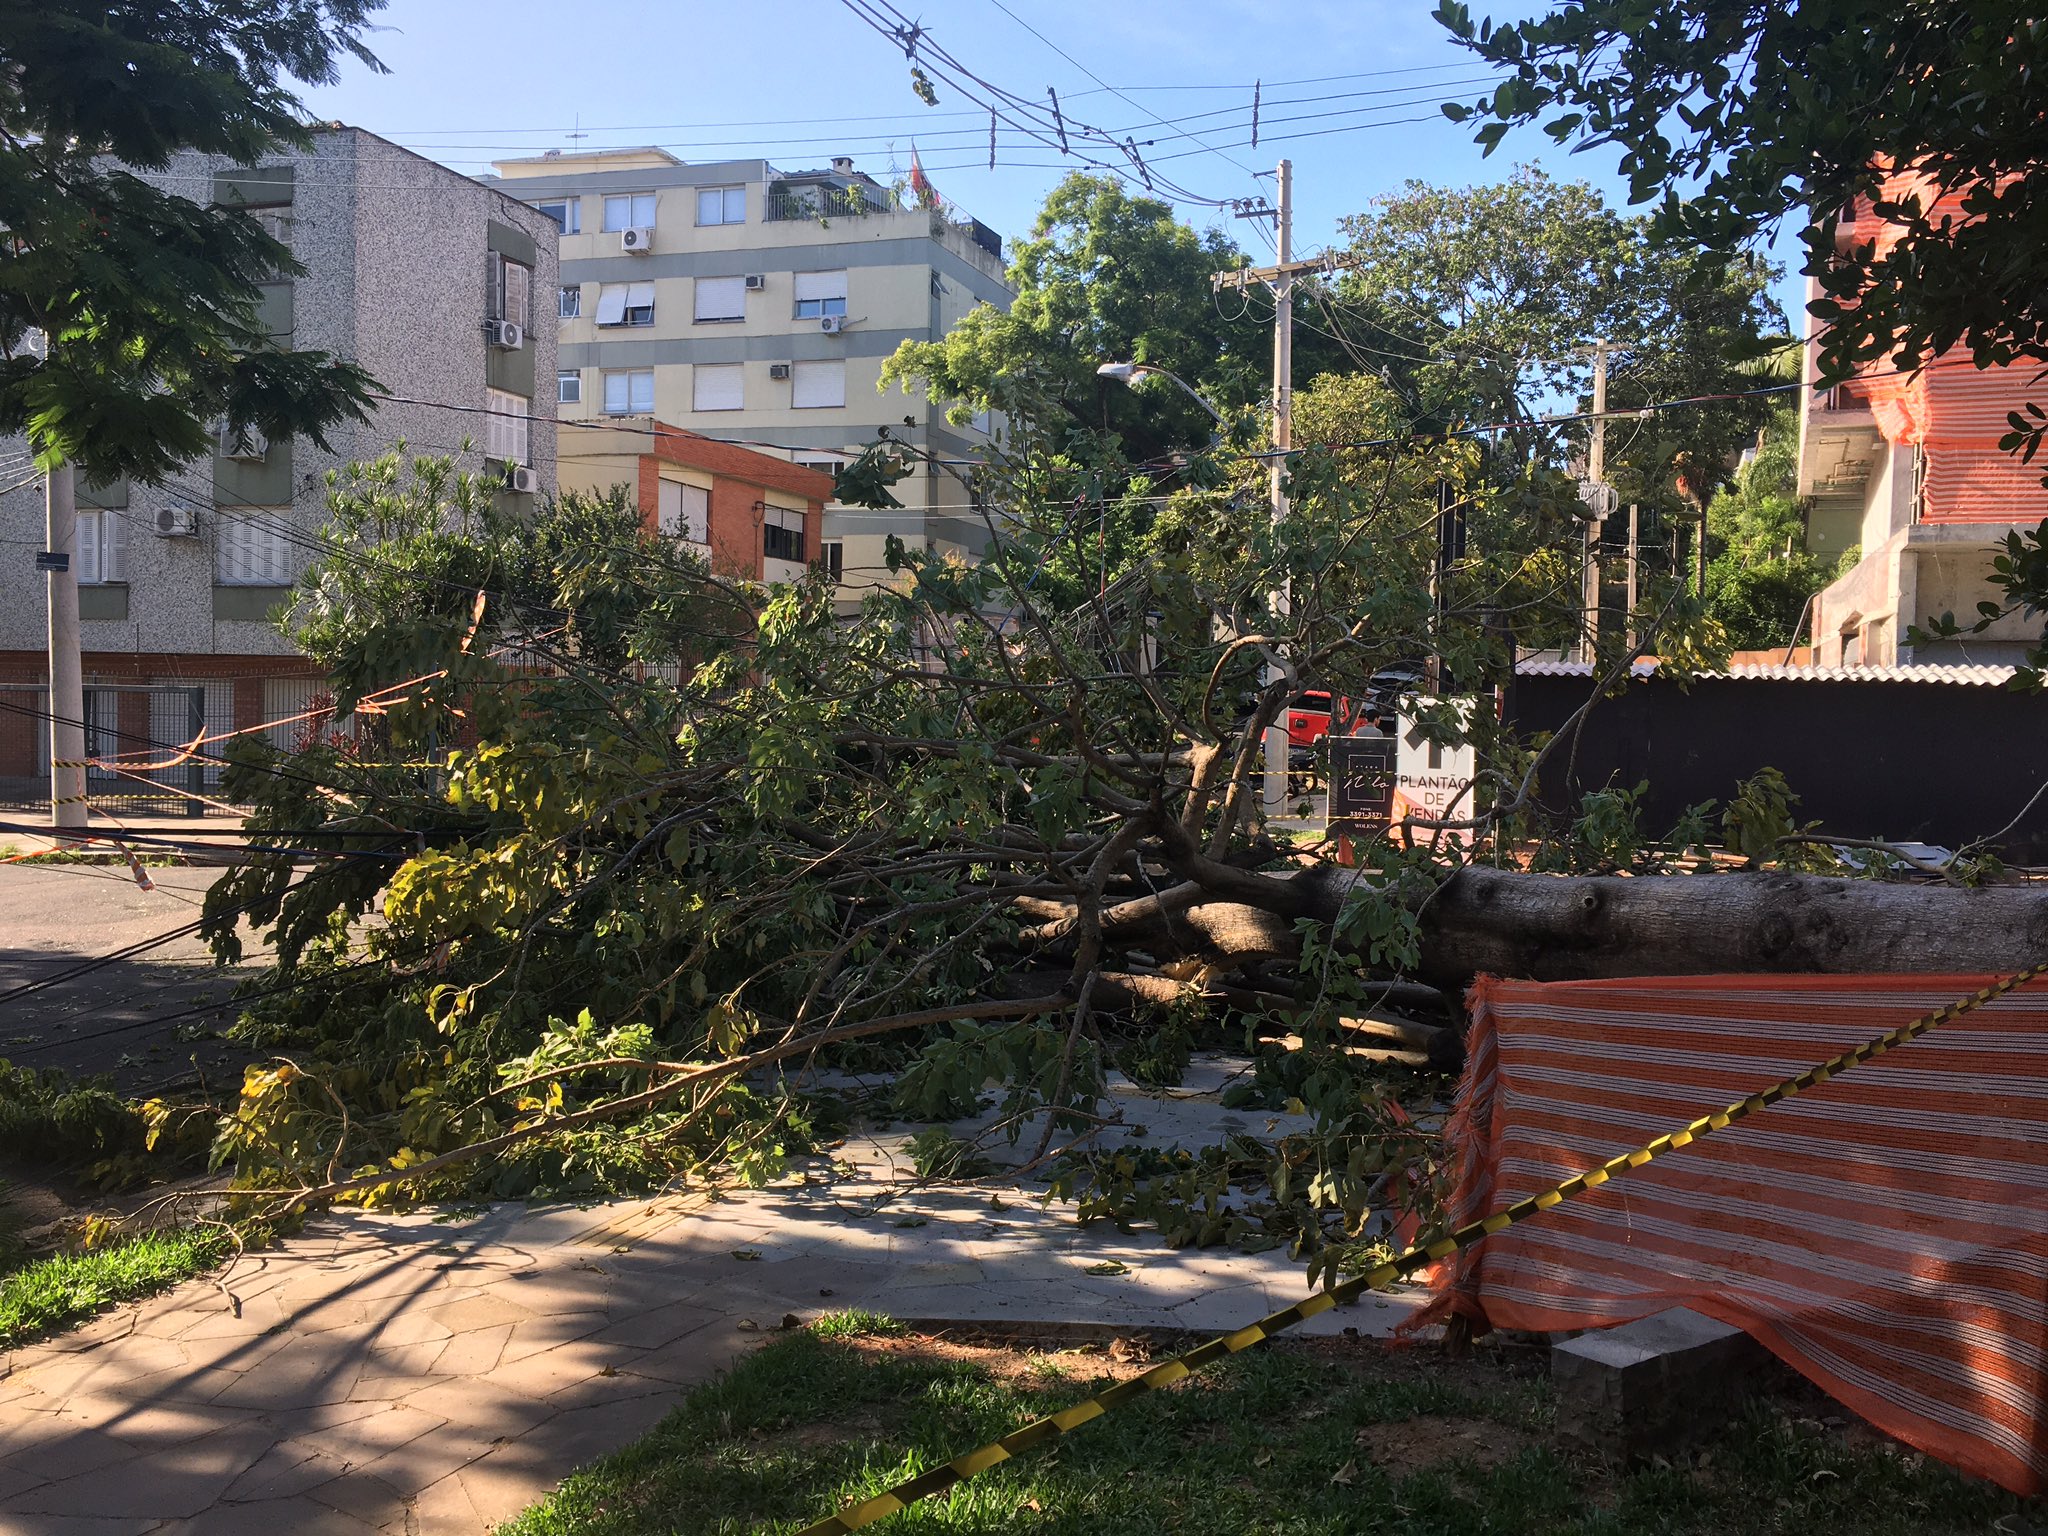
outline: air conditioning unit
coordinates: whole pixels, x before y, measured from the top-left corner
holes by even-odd
[[[771,380],[787,380],[791,378],[792,372],[792,364],[785,362],[771,363],[769,371]]]
[[[827,334],[836,334],[842,332],[846,325],[846,316],[823,316],[820,322],[821,331]]]
[[[509,464],[505,466],[504,488],[512,493],[533,494],[538,490],[538,481],[536,473],[531,467],[515,464]]]
[[[621,249],[627,253],[645,254],[653,249],[654,229],[650,226],[627,228],[621,232]]]
[[[765,289],[765,274],[749,274],[744,277],[744,288],[748,291],[761,291]]]
[[[224,458],[237,461],[260,462],[267,457],[268,445],[265,435],[251,426],[238,430],[223,425],[219,435],[219,453]]]
[[[523,345],[523,328],[519,323],[505,320],[485,320],[484,325],[485,338],[489,345],[506,350],[519,350]]]
[[[154,515],[154,532],[159,538],[191,537],[197,534],[197,520],[196,509],[189,504],[181,502],[171,502],[157,508]]]

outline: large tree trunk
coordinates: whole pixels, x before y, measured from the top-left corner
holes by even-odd
[[[1775,874],[1651,877],[1555,877],[1470,867],[1456,874],[1423,911],[1422,980],[1454,987],[1481,973],[1545,980],[1735,972],[1889,973],[1916,972],[2012,972],[2048,958],[2048,885],[2002,886],[1973,889]]]

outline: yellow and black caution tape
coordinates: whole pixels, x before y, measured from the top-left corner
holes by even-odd
[[[1640,1167],[1668,1151],[1684,1147],[1887,1052],[2048,973],[2044,961],[1942,1007],[1785,1080],[1431,1242],[1411,1249],[1371,1270],[1309,1296],[1238,1331],[1211,1340],[1088,1399],[1050,1415],[806,1527],[798,1536],[843,1536],[955,1485],[1054,1437],[1069,1432],[1138,1397],[1173,1384],[1221,1358],[1250,1349],[1318,1314],[1390,1285],[1545,1210]]]

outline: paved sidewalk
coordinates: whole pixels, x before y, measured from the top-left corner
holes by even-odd
[[[683,1394],[796,1316],[858,1306],[913,1320],[1072,1323],[1213,1331],[1241,1325],[1301,1294],[1301,1266],[1283,1255],[1166,1249],[1150,1236],[1076,1227],[1066,1206],[1044,1207],[1017,1186],[907,1187],[902,1135],[860,1136],[836,1153],[858,1171],[830,1184],[802,1179],[716,1201],[694,1193],[587,1208],[500,1206],[470,1217],[340,1215],[232,1269],[222,1290],[204,1280],[108,1315],[80,1332],[0,1358],[0,1534],[50,1536],[263,1532],[263,1536],[478,1536],[551,1489],[568,1471],[652,1427]],[[1143,1113],[1154,1141],[1171,1125],[1221,1132],[1272,1115],[1218,1116],[1211,1096],[1125,1091],[1119,1096],[1127,1118]],[[1385,1334],[1417,1304],[1412,1293],[1325,1313],[1302,1331]]]

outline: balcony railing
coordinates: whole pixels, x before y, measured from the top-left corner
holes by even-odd
[[[813,184],[790,189],[771,189],[766,200],[768,221],[813,221],[837,218],[851,218],[899,211],[882,192],[868,188]]]

